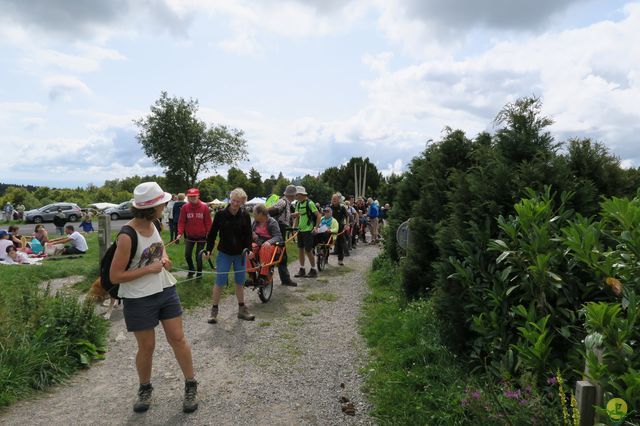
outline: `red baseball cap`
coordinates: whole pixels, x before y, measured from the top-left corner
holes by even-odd
[[[190,188],[189,190],[188,188],[186,195],[189,196],[200,196],[199,189],[195,188]]]

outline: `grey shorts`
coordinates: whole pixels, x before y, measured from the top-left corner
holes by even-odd
[[[159,321],[174,318],[182,315],[182,309],[175,285],[166,288],[161,292],[148,296],[140,298],[123,298],[123,312],[127,331],[132,332],[155,328],[159,323]]]

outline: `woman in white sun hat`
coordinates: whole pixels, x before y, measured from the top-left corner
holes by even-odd
[[[117,246],[110,269],[110,278],[113,283],[120,283],[118,296],[123,299],[125,323],[128,331],[133,332],[137,341],[136,367],[140,383],[138,394],[138,399],[133,408],[137,412],[147,411],[151,402],[152,388],[151,381],[152,359],[155,346],[155,327],[161,322],[165,334],[185,377],[185,394],[183,402],[183,412],[194,412],[197,408],[197,384],[193,369],[191,348],[183,332],[181,304],[175,287],[176,279],[167,271],[171,269],[171,262],[166,252],[160,235],[153,221],[160,218],[167,202],[171,199],[171,194],[164,192],[156,182],[145,182],[137,186],[134,191],[134,201],[131,209],[134,217],[126,226],[130,229],[122,229],[116,240]],[[134,231],[137,238],[137,248],[131,259],[132,241],[131,235]]]

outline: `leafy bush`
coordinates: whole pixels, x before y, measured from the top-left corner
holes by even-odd
[[[431,424],[435,425],[470,424],[533,424],[542,425],[558,423],[560,412],[555,394],[549,394],[548,387],[538,391],[526,378],[494,384],[492,378],[479,374],[468,374],[467,365],[447,349],[441,336],[441,324],[436,315],[433,299],[412,301],[406,300],[397,284],[397,267],[383,256],[375,259],[376,269],[370,274],[369,284],[372,292],[366,297],[361,330],[370,347],[370,362],[367,373],[366,388],[374,405],[373,414],[382,424]]]
[[[52,298],[40,291],[27,290],[13,300],[13,312],[18,313],[16,317],[5,322],[8,327],[5,332],[0,334],[0,406],[5,406],[18,399],[25,397],[35,390],[41,390],[55,383],[59,383],[80,367],[86,367],[95,359],[100,359],[104,350],[107,323],[95,315],[93,304],[87,303],[82,305],[77,302],[76,298],[62,295]]]

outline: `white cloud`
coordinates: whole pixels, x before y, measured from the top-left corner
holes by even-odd
[[[362,62],[374,71],[381,73],[388,71],[390,61],[392,60],[394,56],[393,52],[386,51],[374,55],[369,53],[365,54],[362,58]]]
[[[43,104],[36,102],[4,102],[0,101],[0,125],[10,125],[21,117],[27,116],[31,116],[34,114],[40,114],[46,112],[47,108]]]
[[[109,60],[122,60],[126,59],[121,53],[115,50],[88,44],[80,43],[76,45],[77,54],[71,54],[62,52],[52,49],[35,49],[29,52],[24,60],[26,67],[32,70],[34,66],[38,66],[42,68],[52,67],[59,68],[76,72],[93,72],[97,71],[101,68],[102,62]]]
[[[53,101],[58,99],[69,100],[71,99],[71,94],[74,93],[79,92],[86,95],[90,95],[92,93],[89,87],[77,77],[69,75],[57,75],[55,76],[45,77],[42,82],[44,86],[49,92],[49,98]]]

